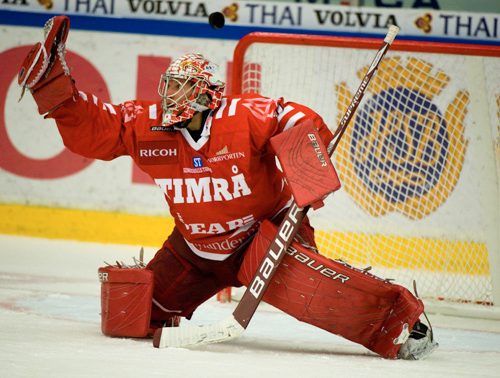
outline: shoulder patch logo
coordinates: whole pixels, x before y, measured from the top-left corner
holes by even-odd
[[[136,119],[138,114],[142,114],[144,112],[144,108],[143,107],[139,105],[135,105],[133,101],[128,101],[124,103],[123,102],[121,109],[123,120],[126,123]]]
[[[275,109],[277,104],[275,100],[271,99],[263,98],[257,98],[253,99],[244,99],[241,104],[250,111],[254,117],[260,120],[264,121],[268,118],[276,117]]]

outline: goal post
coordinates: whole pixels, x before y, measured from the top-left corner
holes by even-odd
[[[327,200],[325,207],[310,214],[317,236],[317,243],[321,253],[335,259],[340,259],[362,268],[370,265],[375,274],[391,279],[413,290],[413,280],[429,311],[465,316],[500,318],[500,192],[499,188],[500,166],[500,47],[490,46],[402,41],[396,40],[378,70],[333,157],[344,188]],[[258,92],[265,96],[299,102],[317,111],[334,132],[369,64],[371,57],[380,44],[379,39],[353,38],[273,33],[251,33],[240,40],[234,52],[232,83],[232,93]]]

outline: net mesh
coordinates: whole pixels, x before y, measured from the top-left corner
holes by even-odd
[[[340,258],[358,267],[371,266],[375,274],[391,278],[410,289],[415,279],[421,297],[455,302],[488,305],[493,303],[489,252],[493,233],[488,199],[498,204],[498,199],[482,196],[476,184],[496,185],[496,172],[485,172],[482,163],[486,159],[498,160],[498,152],[480,141],[491,123],[498,140],[500,91],[493,83],[500,82],[500,59],[437,53],[415,53],[391,50],[381,64],[332,159],[341,179],[343,189],[327,199],[325,207],[309,214],[316,229],[317,242],[321,253],[333,258]],[[333,132],[340,121],[375,54],[374,50],[356,48],[254,43],[244,53],[242,93],[255,92],[274,98],[280,97],[306,105],[318,112]],[[476,93],[488,93],[494,100],[492,110],[488,104],[476,105]],[[484,120],[484,110],[491,117],[483,130],[477,125]],[[492,181],[485,180],[484,175],[493,176]]]

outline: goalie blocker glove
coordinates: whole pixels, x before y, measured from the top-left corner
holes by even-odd
[[[21,99],[26,89],[30,90],[37,104],[39,113],[44,114],[54,110],[65,101],[74,97],[78,93],[75,86],[65,59],[66,48],[65,43],[68,35],[70,23],[68,16],[57,16],[48,20],[44,27],[44,41],[36,43],[32,48],[24,60],[20,69],[18,76],[18,83],[22,88]]]

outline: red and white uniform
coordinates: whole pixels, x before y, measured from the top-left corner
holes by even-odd
[[[272,136],[306,120],[312,120],[326,144],[332,136],[319,115],[303,105],[279,99],[275,100],[255,95],[224,96],[220,107],[211,112],[204,124],[200,139],[195,141],[186,129],[176,129],[161,126],[162,110],[160,102],[142,101],[133,101],[118,105],[105,104],[91,94],[80,92],[80,97],[74,102],[69,102],[50,114],[55,118],[65,145],[72,151],[89,158],[108,160],[124,155],[130,155],[140,168],[151,176],[164,193],[177,228],[193,252],[203,258],[213,260],[224,260],[251,234],[256,231],[261,221],[274,215],[285,207],[291,196],[275,163],[275,156],[268,149],[268,141]]]
[[[172,233],[145,268],[152,273],[154,282],[134,274],[135,279],[144,279],[153,289],[151,311],[134,311],[133,315],[150,322],[151,329],[178,322],[178,316],[190,317],[197,307],[224,287],[248,285],[276,233],[276,226],[266,220],[275,217],[274,224],[279,222],[278,212],[285,207],[291,196],[276,165],[268,143],[271,137],[303,122],[315,124],[324,143],[328,143],[332,136],[320,117],[306,106],[252,95],[224,97],[218,107],[222,84],[213,77],[213,66],[199,55],[187,55],[169,70],[179,69],[186,59],[215,90],[205,85],[202,91],[216,99],[201,131],[201,137],[195,141],[188,130],[161,126],[163,116],[160,102],[133,101],[118,105],[103,103],[92,94],[77,91],[64,59],[63,51],[69,25],[68,17],[60,16],[50,20],[45,49],[52,52],[54,43],[60,43],[57,57],[38,59],[43,46],[37,43],[25,59],[19,77],[19,83],[32,92],[41,114],[48,112],[56,121],[65,145],[75,153],[91,158],[110,160],[123,155],[130,155],[141,169],[148,173],[163,191],[176,225]],[[331,260],[293,241],[262,299],[298,319],[358,343],[387,358],[396,358],[401,345],[423,310],[423,304],[406,289],[339,261]],[[131,327],[118,335],[144,335],[144,322],[130,326],[130,313],[114,306],[116,315],[107,320],[109,327]],[[169,73],[161,77],[164,84],[163,99],[167,103],[181,99],[170,93]],[[297,233],[308,243],[314,244],[313,232],[306,219]],[[194,107],[185,114],[174,114],[177,120],[189,119]],[[133,306],[148,306],[149,299],[135,302]],[[257,230],[252,242],[238,249]],[[119,298],[121,304],[130,307],[127,302],[135,300]],[[48,66],[52,67],[40,81],[40,76]],[[187,105],[182,102],[176,111]],[[191,71],[184,73],[189,80]]]
[[[68,148],[83,156],[108,160],[123,155],[130,155],[139,166],[153,178],[163,191],[177,226],[147,266],[154,274],[153,306],[151,310],[150,327],[156,328],[173,321],[178,316],[190,317],[197,307],[224,287],[248,285],[276,231],[265,221],[283,209],[291,198],[276,164],[274,154],[269,151],[269,139],[274,135],[307,120],[312,120],[325,143],[332,137],[319,115],[302,105],[252,95],[225,97],[220,106],[207,117],[200,137],[196,142],[186,129],[177,130],[160,126],[162,117],[160,103],[136,101],[117,106],[103,103],[90,94],[81,93],[77,101],[68,101],[51,113]],[[296,243],[288,252],[262,300],[299,319],[356,342],[387,358],[396,358],[400,345],[395,343],[403,335],[405,323],[411,329],[423,310],[423,305],[406,289],[326,258]],[[299,232],[309,243],[315,243],[311,228],[304,222]],[[250,234],[258,230],[258,235],[249,246],[234,252]]]

